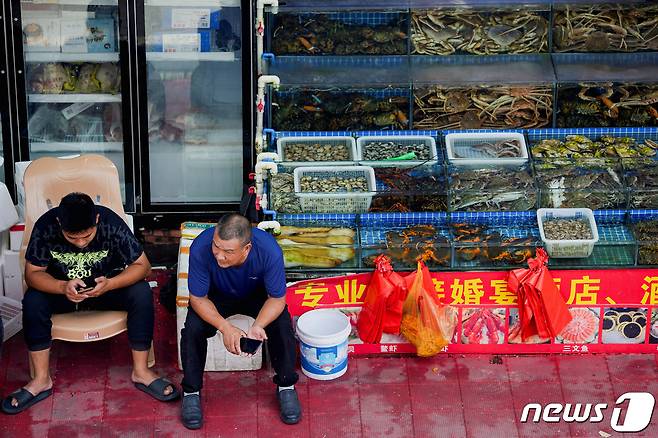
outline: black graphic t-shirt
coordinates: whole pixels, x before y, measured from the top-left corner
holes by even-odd
[[[59,280],[70,280],[76,278],[80,278],[105,276],[109,278],[117,275],[128,265],[132,264],[142,254],[143,250],[141,245],[124,221],[114,211],[102,206],[96,206],[99,217],[96,235],[87,247],[80,249],[69,243],[64,237],[57,219],[57,208],[53,208],[40,217],[35,224],[27,249],[25,257],[27,261],[36,266],[47,267],[46,272]]]

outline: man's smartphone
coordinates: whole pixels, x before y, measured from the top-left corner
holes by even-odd
[[[76,289],[78,293],[82,293],[90,291],[94,289],[96,285],[96,281],[95,281],[94,277],[87,277],[81,280],[85,283],[85,286],[77,286]]]
[[[262,340],[251,339],[253,338],[241,337],[240,340],[240,348],[241,352],[253,355],[256,353],[262,344]]]

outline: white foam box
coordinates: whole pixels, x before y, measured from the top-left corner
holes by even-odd
[[[3,258],[4,262],[3,277],[4,291],[4,295],[9,298],[13,299],[17,301],[21,301],[23,296],[23,281],[20,260],[20,253],[17,251],[6,251]]]
[[[22,326],[22,306],[21,302],[6,297],[0,296],[0,317],[4,326],[4,335],[2,341],[6,341],[21,330]]]
[[[214,226],[214,224],[205,224],[186,222],[181,228],[182,236],[179,246],[178,263],[176,309],[177,327],[178,363],[182,370],[182,366],[180,353],[181,331],[184,325],[188,310],[189,292],[187,285],[189,262],[189,250],[194,238],[206,228]],[[243,357],[234,355],[226,350],[220,332],[208,340],[208,345],[205,371],[236,371],[261,369],[262,365],[262,348],[254,355],[250,357]],[[245,331],[253,324],[254,318],[242,315],[235,315],[227,319],[234,325]]]
[[[4,271],[4,256],[0,251],[0,276],[3,280],[3,281],[0,281],[0,297],[4,296],[4,275],[3,273]]]
[[[9,229],[9,249],[12,251],[20,251],[21,246],[25,230],[25,223],[20,223],[13,226]]]

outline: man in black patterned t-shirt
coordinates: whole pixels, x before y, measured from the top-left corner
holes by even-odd
[[[139,242],[123,220],[108,208],[96,206],[87,194],[71,193],[62,199],[59,207],[51,209],[38,219],[34,226],[26,253],[25,279],[28,287],[23,300],[23,329],[25,339],[34,368],[34,378],[23,387],[5,398],[0,407],[5,413],[12,414],[20,412],[51,395],[53,386],[49,371],[49,357],[51,342],[51,317],[53,313],[65,313],[77,310],[125,310],[128,314],[127,327],[133,362],[132,380],[137,388],[162,401],[175,400],[179,395],[178,389],[167,379],[158,377],[147,365],[149,350],[153,339],[154,315],[152,292],[145,279],[150,271],[151,266]]]

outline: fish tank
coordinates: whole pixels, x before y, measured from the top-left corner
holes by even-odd
[[[627,222],[625,210],[599,210],[593,212],[599,238],[589,256],[582,258],[559,258],[553,257],[549,259],[549,266],[557,268],[567,267],[571,268],[612,267],[635,266],[636,244],[632,231]]]
[[[610,209],[624,209],[627,205],[627,196],[626,187],[623,180],[623,172],[619,160],[602,158],[598,159],[534,159],[534,165],[540,196],[539,207],[550,208],[588,208],[593,210]]]
[[[520,165],[476,165],[448,165],[448,187],[449,211],[523,211],[536,209],[538,194],[531,166],[526,164]]]
[[[631,210],[628,215],[630,226],[637,244],[637,266],[658,266],[658,210]]]
[[[590,2],[586,4],[557,4],[553,6],[552,34],[553,52],[627,52],[658,51],[658,29],[655,25],[658,14],[658,5],[654,2],[645,2],[637,1],[631,2],[602,4],[598,2]]]
[[[311,56],[334,55],[407,55],[409,42],[408,29],[408,14],[404,11],[352,11],[318,12],[288,11],[284,9],[277,14],[268,14],[266,50],[276,56]]]
[[[534,210],[526,212],[512,212],[505,214],[501,214],[493,212],[485,213],[456,212],[450,214],[450,227],[453,243],[453,267],[463,269],[497,268],[506,269],[525,265],[528,258],[534,257],[536,248],[541,245],[541,241]]]
[[[353,269],[358,266],[359,239],[355,215],[334,215],[327,217],[320,215],[280,215],[275,218],[281,226],[279,232],[274,234],[277,242],[283,251],[284,263],[287,270],[306,270],[310,268],[333,269]]]
[[[550,57],[546,55],[499,55],[483,58],[456,55],[451,57],[432,56],[412,57],[411,70],[413,88],[412,129],[434,129],[438,130],[469,129],[526,129],[552,126],[553,120],[554,79]]]
[[[629,158],[621,160],[624,174],[624,178],[629,192],[629,208],[636,209],[658,209],[658,161],[650,158]]]
[[[399,212],[403,213],[416,212],[430,212],[447,211],[447,192],[445,170],[442,165],[408,167],[404,166],[380,167],[374,167],[374,171],[376,183],[376,191],[369,209],[370,212]]]
[[[419,260],[423,260],[430,269],[446,268],[451,266],[451,250],[450,235],[446,213],[416,213],[409,215],[369,213],[360,216],[360,239],[362,247],[361,259],[364,269],[375,269],[375,259],[381,254],[388,256],[394,269],[415,269]]]
[[[411,128],[410,113],[411,96],[408,63],[401,57],[392,57],[371,59],[360,57],[350,57],[341,61],[339,57],[284,57],[271,59],[269,73],[278,76],[282,82],[279,88],[268,91],[270,127],[277,131],[321,131],[406,130]]]
[[[654,159],[658,150],[658,128],[584,128],[567,130],[559,129],[548,129],[528,130],[526,134],[529,144],[529,148],[533,158],[541,160],[566,158],[570,159],[591,158],[626,159]]]
[[[658,126],[658,53],[638,54],[572,54],[553,54],[557,79],[557,98],[555,126],[559,128],[614,127],[651,127]]]
[[[410,13],[410,47],[412,55],[422,55],[443,56],[456,54],[483,55],[539,53],[549,52],[549,6],[545,5],[526,5],[518,7],[444,7],[428,9],[412,9]]]

